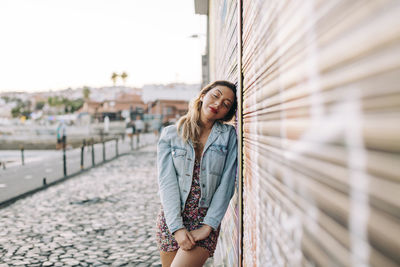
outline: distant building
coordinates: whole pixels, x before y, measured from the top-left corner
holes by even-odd
[[[12,104],[7,104],[3,103],[5,104],[0,105],[0,117],[5,118],[11,119],[12,117],[12,112],[11,112],[13,108],[16,105]]]
[[[90,100],[101,102],[108,100],[116,100],[120,95],[127,94],[131,94],[140,95],[142,94],[142,90],[141,88],[137,88],[121,86],[113,86],[111,87],[90,88]]]
[[[152,102],[160,99],[167,100],[183,100],[188,102],[198,94],[200,90],[200,84],[192,84],[174,83],[172,84],[164,85],[160,85],[154,84],[144,85],[142,89],[142,98],[145,103]]]
[[[160,119],[163,124],[168,122],[172,123],[176,121],[178,118],[186,113],[188,109],[188,105],[191,99],[193,99],[199,92],[200,88],[200,84],[184,84],[176,83],[178,84],[158,85],[145,85],[143,88],[143,94],[142,96],[143,100],[147,105],[146,113]]]
[[[163,124],[168,122],[172,123],[176,121],[176,120],[187,112],[188,108],[188,103],[190,102],[183,100],[155,100],[151,105],[147,113],[153,115],[163,115],[161,116],[160,116]]]
[[[108,116],[110,120],[119,120],[124,119],[122,115],[123,111],[128,111],[133,118],[138,114],[143,112],[145,105],[142,100],[141,95],[134,93],[121,93],[115,100],[95,101],[90,100],[86,100],[82,107],[78,112],[81,113],[88,113],[93,117],[98,119],[99,121],[103,121],[104,117]]]
[[[94,116],[98,111],[101,106],[102,106],[102,102],[99,102],[90,100],[86,100],[81,108],[81,109],[78,110],[79,113],[87,113]]]

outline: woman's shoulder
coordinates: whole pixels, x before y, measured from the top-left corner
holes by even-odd
[[[236,128],[231,124],[223,123],[219,122],[219,126],[222,131],[223,132],[227,132],[225,133],[231,134],[236,133]]]
[[[171,124],[173,125],[166,126],[163,130],[164,131],[167,133],[176,132],[176,128],[177,129],[175,124]]]
[[[160,138],[171,138],[175,136],[177,136],[178,132],[177,134],[177,128],[175,124],[167,126],[162,130]]]

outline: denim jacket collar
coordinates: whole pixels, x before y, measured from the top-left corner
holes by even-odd
[[[215,122],[212,127],[210,134],[208,138],[205,146],[203,151],[207,151],[206,150],[215,140],[219,135],[219,134],[224,132],[228,129],[219,121],[215,121]],[[191,140],[189,139],[188,141],[189,143],[192,147],[193,149],[193,144]]]
[[[221,133],[225,130],[222,124],[218,121],[216,121],[213,126],[210,134],[204,147],[203,154],[207,149],[217,138]]]

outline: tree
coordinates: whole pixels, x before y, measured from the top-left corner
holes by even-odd
[[[85,86],[83,88],[83,95],[85,100],[88,100],[90,95],[90,91],[89,87]]]
[[[58,97],[59,96],[56,96],[52,97],[48,97],[48,104],[51,106],[61,106],[59,105],[63,104],[63,100]]]
[[[120,77],[122,78],[122,79],[125,86],[126,79],[128,76],[129,75],[125,72],[123,72]]]
[[[71,109],[71,113],[75,113],[73,112],[77,111],[83,106],[84,102],[82,99],[78,99],[70,101],[70,104],[69,102]]]
[[[115,87],[117,79],[119,76],[117,73],[113,72],[111,78]]]
[[[31,112],[30,108],[31,104],[31,100],[30,102],[29,100],[24,102],[18,99],[16,102],[18,102],[17,103],[16,107],[12,108],[11,112],[13,117],[17,117],[22,116],[29,117]]]
[[[45,104],[45,102],[43,101],[39,101],[36,103],[35,110],[42,110]]]
[[[19,116],[20,116],[21,112],[21,107],[19,106],[12,108],[11,113],[12,113],[12,117],[15,118]]]

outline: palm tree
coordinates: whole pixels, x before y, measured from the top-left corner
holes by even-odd
[[[122,79],[125,86],[126,79],[128,76],[129,75],[125,72],[123,72],[120,76]]]
[[[116,82],[119,75],[117,73],[113,72],[111,78],[115,87],[116,83]]]

